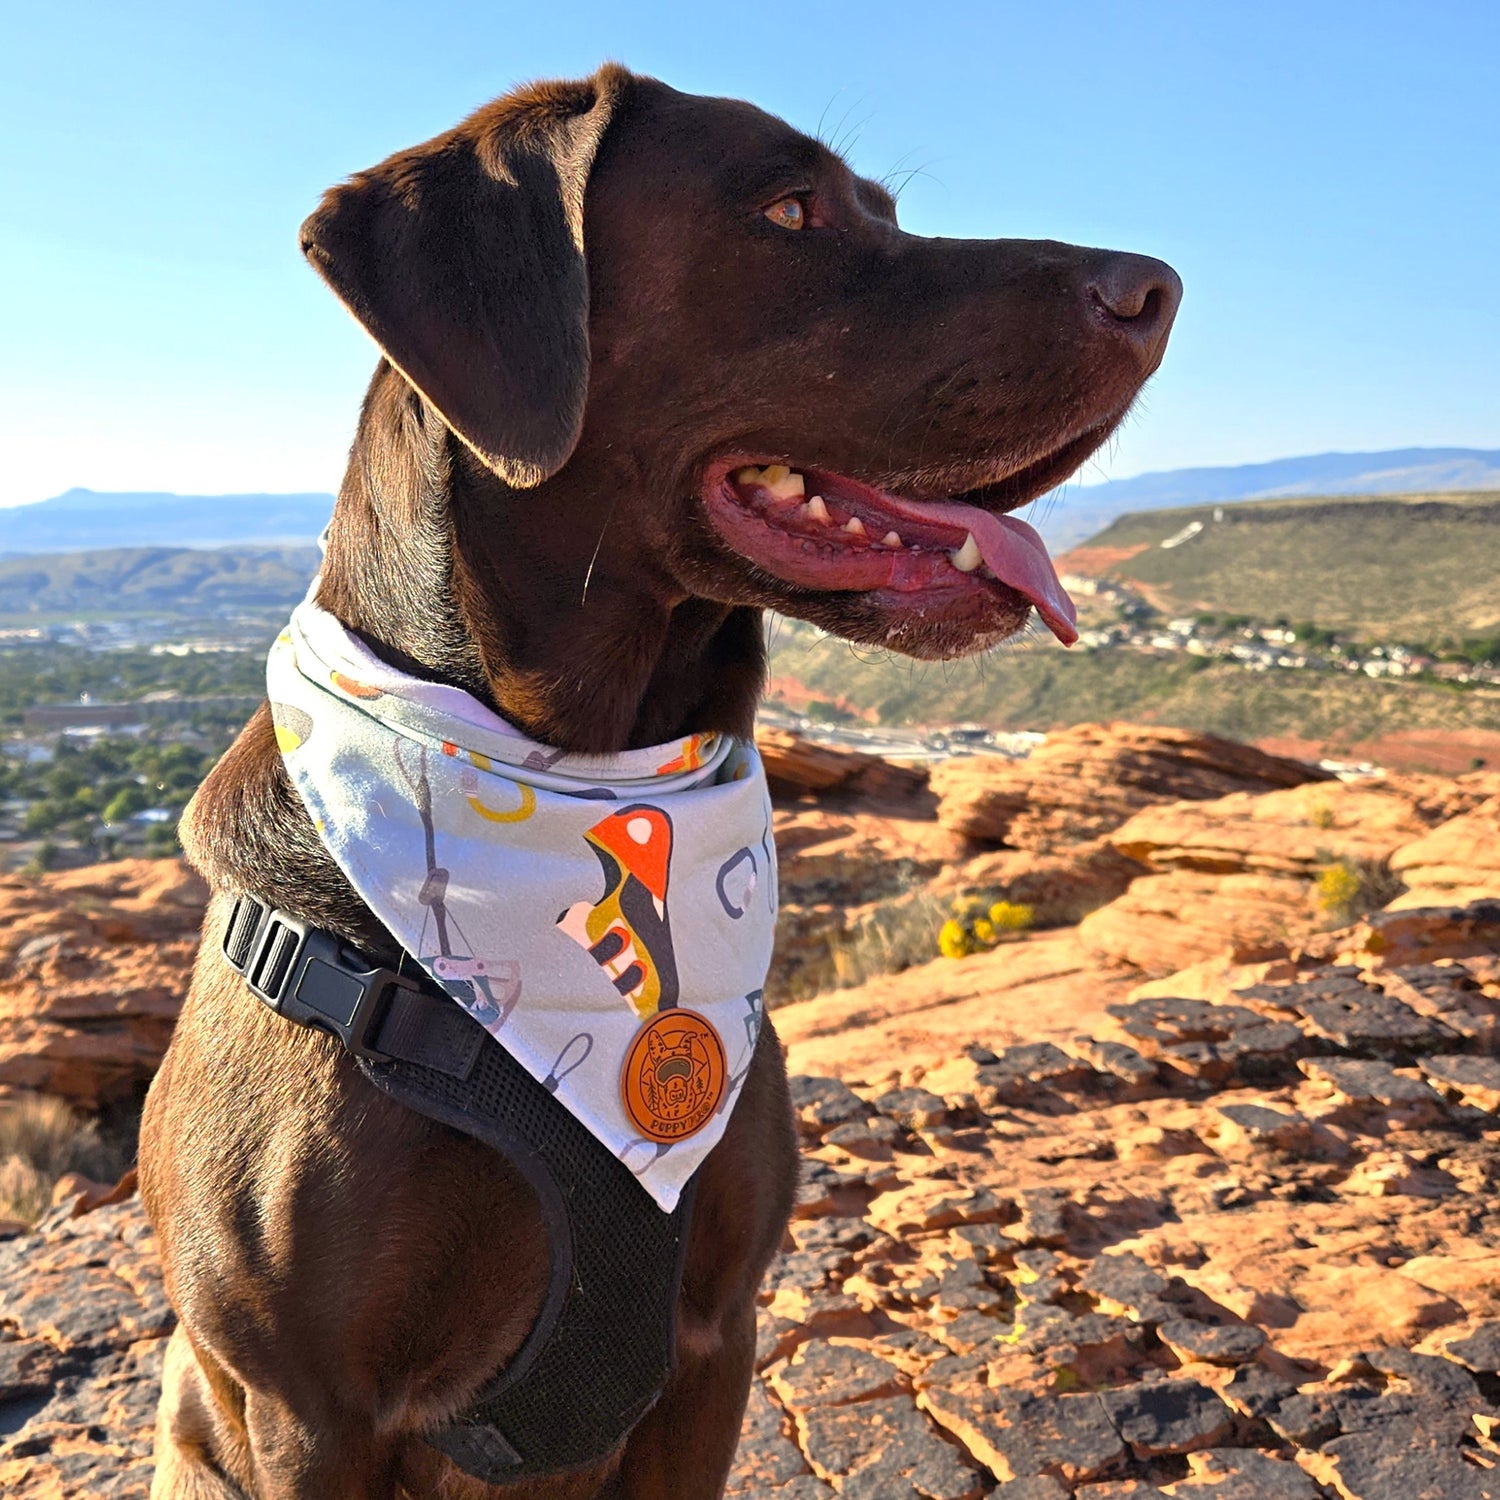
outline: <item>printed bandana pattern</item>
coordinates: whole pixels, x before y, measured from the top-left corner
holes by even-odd
[[[670,1211],[696,1167],[722,1136],[755,1050],[776,914],[776,868],[765,774],[753,745],[711,734],[609,756],[568,755],[531,741],[464,691],[407,676],[383,662],[310,596],[272,647],[266,672],[276,735],[288,773],[326,848],[364,901],[426,972],[631,1170],[664,1211]]]

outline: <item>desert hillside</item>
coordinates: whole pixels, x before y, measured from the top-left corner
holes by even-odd
[[[1072,555],[1072,567],[1136,583],[1165,614],[1182,615],[1205,611],[1259,618],[1267,614],[1267,600],[1275,600],[1275,613],[1289,620],[1391,641],[1465,640],[1500,633],[1500,607],[1481,559],[1500,555],[1500,493],[1480,492],[1245,501],[1228,506],[1202,505],[1121,516]]]
[[[264,611],[283,615],[300,599],[317,568],[319,555],[315,547],[287,545],[212,549],[170,546],[103,548],[39,555],[0,555],[0,622],[20,624],[75,618],[183,617],[201,620],[234,611]]]
[[[762,742],[777,804],[783,913],[769,996],[792,1076],[805,1162],[796,1215],[763,1290],[758,1368],[731,1495],[854,1500],[1498,1500],[1500,1473],[1500,772],[1337,779],[1309,764],[1189,731],[1109,723],[1055,733],[1024,762],[979,755],[913,768],[769,733]],[[176,860],[124,862],[0,881],[0,1159],[0,1187],[14,1206],[0,1251],[0,1493],[145,1499],[156,1379],[171,1318],[139,1202],[104,1169],[165,1046],[193,956],[203,888]]]
[[[1257,499],[1311,496],[1462,492],[1500,489],[1500,452],[1493,450],[1417,448],[1369,453],[1328,453],[1240,465],[1222,465],[1149,473],[1089,486],[1065,488],[1044,518],[1044,532],[1050,544],[1065,548],[1097,533],[1124,514],[1204,503],[1221,504]]]

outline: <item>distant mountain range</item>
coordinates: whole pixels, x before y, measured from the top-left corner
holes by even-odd
[[[71,617],[103,619],[161,615],[207,619],[245,612],[287,611],[302,598],[320,562],[317,548],[305,544],[177,548],[155,547],[101,549],[48,554],[29,553],[0,558],[0,625],[15,626]]]
[[[0,556],[124,547],[213,547],[235,544],[294,544],[314,542],[331,515],[334,497],[326,493],[191,496],[167,493],[102,493],[76,488],[44,501],[0,510]]]
[[[1463,448],[1413,448],[1367,453],[1327,453],[1245,465],[1196,468],[1150,473],[1093,486],[1068,488],[1038,502],[1033,519],[1056,552],[1096,535],[1123,514],[1200,504],[1293,497],[1500,490],[1500,451]]]
[[[1500,490],[1500,451],[1459,448],[1414,448],[1370,453],[1328,453],[1246,465],[1186,469],[1147,474],[1088,487],[1069,487],[1041,500],[1029,514],[1056,552],[1078,544],[1127,513],[1188,505],[1281,497]],[[332,494],[183,496],[178,494],[106,493],[74,489],[50,499],[0,511],[0,556],[128,546],[213,547],[236,544],[299,543],[314,541],[332,513]]]

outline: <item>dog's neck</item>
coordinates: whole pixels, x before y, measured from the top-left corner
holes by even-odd
[[[707,730],[749,735],[766,666],[759,611],[683,596],[616,526],[617,491],[594,475],[564,473],[533,491],[513,491],[477,461],[395,371],[383,365],[369,389],[330,536],[319,601],[401,669],[465,688],[533,738],[560,749],[604,754]]]
[[[690,732],[750,733],[765,666],[759,612],[673,595],[640,547],[608,533],[584,599],[584,575],[611,508],[596,494],[574,493],[556,479],[537,491],[512,492],[478,464],[395,371],[383,365],[370,386],[331,532],[318,600],[395,667],[463,688],[490,705],[532,738],[560,749],[600,754],[660,743]],[[388,962],[401,951],[331,860],[287,777],[268,710],[263,706],[206,780],[184,817],[180,831],[189,859],[220,892],[250,892],[284,907]]]

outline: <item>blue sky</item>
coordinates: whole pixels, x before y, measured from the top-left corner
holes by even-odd
[[[334,488],[374,350],[299,258],[295,230],[326,185],[452,123],[472,106],[526,77],[585,74],[608,55],[687,90],[738,95],[844,142],[855,166],[876,176],[919,167],[900,197],[905,226],[920,233],[1054,237],[1160,254],[1181,270],[1188,292],[1167,362],[1122,438],[1084,478],[1336,449],[1500,444],[1500,12],[1493,0],[1228,0],[961,4],[760,0],[760,4],[446,3],[203,4],[0,0],[0,453],[0,505],[32,501],[73,486],[203,492]]]

